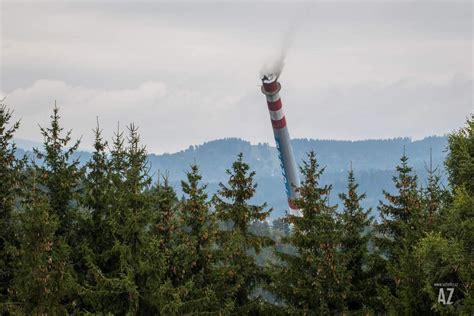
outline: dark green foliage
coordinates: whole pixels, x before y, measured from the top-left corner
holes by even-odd
[[[63,129],[60,125],[59,109],[55,106],[51,118],[51,123],[50,127],[40,127],[44,141],[42,149],[34,149],[35,156],[42,164],[35,163],[35,167],[38,177],[38,184],[48,196],[48,198],[51,208],[59,220],[58,234],[63,235],[70,234],[73,230],[73,226],[76,220],[73,208],[76,195],[84,171],[79,166],[79,161],[72,158],[80,143],[79,139],[69,147],[71,140],[71,130],[62,136]]]
[[[181,184],[183,196],[179,201],[168,174],[153,185],[147,153],[133,124],[129,126],[127,137],[118,129],[109,149],[98,126],[95,130],[94,151],[84,169],[79,166],[77,154],[78,141],[71,145],[71,133],[63,133],[57,107],[54,108],[50,127],[40,129],[44,140],[43,148],[35,150],[35,160],[29,164],[26,157],[21,160],[12,139],[20,124],[10,123],[12,112],[0,105],[0,314],[28,315],[96,314],[101,315],[258,314],[281,313],[315,315],[338,314],[474,314],[472,289],[473,272],[474,148],[474,116],[468,119],[467,126],[449,136],[449,150],[446,166],[449,173],[450,188],[443,188],[436,168],[430,163],[426,185],[421,189],[404,153],[394,181],[396,193],[383,192],[387,202],[380,202],[380,224],[373,224],[369,209],[364,209],[365,194],[361,194],[353,172],[349,171],[346,191],[339,195],[343,203],[340,214],[329,201],[332,186],[320,184],[324,168],[320,168],[313,151],[300,168],[304,178],[297,190],[300,195],[296,202],[303,216],[289,215],[270,224],[266,220],[271,210],[265,205],[257,204],[255,174],[240,155],[227,172],[228,180],[210,201],[197,164],[193,164]],[[443,283],[455,288],[451,304],[444,305],[437,301]]]
[[[16,202],[21,187],[25,180],[22,176],[22,170],[25,165],[25,159],[21,160],[15,159],[16,147],[12,140],[14,134],[19,127],[19,122],[15,122],[10,126],[12,113],[1,99],[0,104],[0,313],[7,309],[7,305],[11,294],[15,260],[15,252],[18,245],[17,237],[15,233],[16,225],[14,215]]]
[[[364,210],[359,203],[365,198],[365,194],[358,194],[358,185],[355,180],[354,173],[351,166],[348,177],[347,193],[342,193],[339,195],[344,207],[340,215],[341,225],[341,251],[345,258],[349,282],[347,290],[346,304],[347,310],[367,310],[373,307],[376,295],[375,286],[371,269],[371,257],[369,253],[369,242],[372,237],[372,217],[369,216],[371,210]]]
[[[163,182],[158,182],[149,192],[150,196],[155,212],[152,217],[153,227],[152,233],[159,242],[159,247],[166,259],[166,278],[174,285],[178,285],[184,276],[183,269],[178,266],[182,252],[182,248],[178,250],[179,241],[178,237],[179,219],[177,209],[178,200],[175,192],[168,182],[167,177],[163,177]]]
[[[462,242],[464,248],[467,254],[473,255],[472,250],[474,247],[474,223],[473,219],[474,211],[474,186],[473,182],[474,176],[474,115],[470,115],[472,116],[467,120],[465,128],[453,133],[449,137],[449,153],[446,161],[446,165],[450,175],[450,183],[453,189],[453,201],[449,209],[445,215],[443,229],[446,236],[457,239]]]
[[[450,134],[448,139],[449,145],[449,153],[445,162],[449,175],[450,184],[454,187],[464,187],[471,195],[474,194],[474,169],[474,115],[471,114],[466,123],[466,127]]]
[[[418,259],[421,264],[424,277],[424,283],[423,292],[429,295],[432,309],[442,314],[458,315],[462,314],[469,315],[474,313],[473,283],[474,277],[473,269],[474,255],[474,188],[473,184],[474,168],[474,116],[471,115],[467,122],[466,127],[449,135],[449,152],[446,161],[446,165],[449,172],[449,178],[453,191],[449,202],[441,208],[438,224],[435,228],[435,232],[429,234],[418,243],[417,250]],[[437,303],[440,289],[439,284],[447,284],[452,284],[443,288],[454,288],[451,306]]]
[[[112,216],[114,200],[113,195],[114,190],[111,179],[111,165],[106,152],[107,146],[107,142],[102,139],[101,131],[98,125],[94,131],[95,138],[94,143],[94,151],[90,161],[86,164],[87,174],[84,180],[83,193],[81,200],[81,205],[85,208],[80,227],[81,236],[83,237],[80,244],[77,249],[82,267],[80,272],[82,285],[86,290],[82,292],[83,308],[105,311],[111,306],[105,306],[109,303],[108,298],[109,293],[106,284],[106,275],[110,272],[113,265],[110,264],[110,251],[114,243],[112,225]]]
[[[89,209],[91,215],[87,235],[93,251],[97,253],[104,249],[109,249],[112,241],[112,237],[110,228],[111,206],[113,202],[113,189],[111,178],[111,164],[107,155],[107,142],[103,139],[98,125],[94,131],[95,136],[94,147],[94,151],[90,160],[86,166],[87,170],[87,174],[84,181],[82,204]]]
[[[295,202],[303,216],[287,215],[287,220],[292,226],[292,234],[284,240],[293,246],[298,254],[277,253],[283,264],[275,266],[273,291],[288,305],[289,312],[302,313],[328,314],[332,312],[341,312],[345,310],[345,304],[349,282],[345,259],[341,251],[341,242],[340,225],[336,219],[336,206],[329,206],[328,199],[331,187],[327,185],[320,185],[319,180],[324,168],[319,168],[314,151],[310,152],[307,159],[300,168],[304,178],[297,190],[300,196]]]
[[[220,292],[223,296],[225,304],[233,304],[235,313],[249,313],[258,311],[261,307],[260,297],[254,295],[256,289],[266,281],[267,277],[263,267],[257,265],[252,255],[259,254],[262,248],[272,244],[272,240],[267,237],[254,235],[250,230],[252,222],[265,220],[271,210],[267,209],[266,204],[260,205],[252,205],[247,203],[255,195],[256,185],[253,180],[255,172],[249,171],[250,167],[243,160],[243,155],[239,154],[238,158],[227,172],[229,179],[227,184],[220,184],[220,189],[213,199],[217,218],[227,225],[226,229],[220,232],[218,241],[221,264],[219,271]]]
[[[153,216],[154,226],[153,231],[156,236],[160,236],[161,243],[161,247],[164,251],[172,241],[176,231],[178,228],[177,215],[176,208],[178,201],[176,194],[173,188],[169,183],[167,177],[163,177],[163,182],[158,181],[154,187],[150,191],[152,202],[155,209],[158,210]]]
[[[378,228],[383,237],[380,240],[382,249],[385,251],[382,253],[391,259],[397,259],[403,246],[412,244],[416,241],[420,234],[420,229],[422,222],[422,208],[419,189],[417,183],[417,176],[412,174],[412,169],[408,164],[408,158],[404,153],[400,160],[402,162],[396,168],[398,175],[393,177],[393,181],[399,194],[394,195],[384,191],[385,198],[388,202],[387,204],[380,202],[379,208],[381,219],[381,223]]]
[[[383,199],[382,188],[388,189],[392,186],[391,179],[393,168],[397,165],[401,148],[405,146],[412,165],[419,178],[423,180],[426,176],[425,164],[431,147],[433,153],[432,158],[434,166],[439,166],[443,184],[447,184],[442,163],[446,155],[447,136],[434,136],[418,140],[412,140],[408,138],[402,138],[379,140],[344,141],[336,140],[292,139],[292,144],[295,154],[296,163],[300,163],[310,150],[316,150],[320,164],[327,167],[321,178],[322,183],[328,183],[332,184],[331,194],[333,199],[339,193],[345,192],[346,186],[346,174],[340,170],[346,170],[351,160],[357,168],[357,176],[360,187],[367,194],[367,198],[362,201],[362,207],[367,208],[376,206],[379,200]],[[208,185],[208,192],[217,192],[219,182],[226,182],[225,168],[231,164],[234,158],[239,152],[243,152],[246,161],[257,173],[255,180],[259,185],[254,201],[257,204],[266,202],[272,209],[271,219],[285,216],[287,198],[284,190],[281,190],[281,180],[278,176],[281,172],[280,162],[277,158],[276,148],[268,144],[254,144],[237,138],[226,138],[191,146],[184,150],[175,153],[151,154],[149,158],[154,170],[169,171],[169,181],[177,190],[178,196],[182,195],[179,189],[180,181],[185,179],[184,171],[193,160],[198,162],[202,174]]]
[[[214,284],[215,270],[217,259],[216,249],[217,227],[215,213],[210,213],[210,205],[206,191],[206,186],[200,183],[202,178],[199,172],[198,166],[193,164],[190,171],[187,174],[187,181],[181,181],[182,189],[185,195],[179,207],[181,214],[182,221],[180,233],[180,240],[182,253],[180,265],[184,271],[182,283],[188,285],[192,282],[191,290],[187,296],[182,311],[185,312],[211,312],[221,309]]]
[[[74,276],[73,268],[69,259],[70,249],[63,236],[58,235],[59,220],[49,202],[47,195],[38,187],[36,170],[32,170],[29,176],[29,180],[24,189],[24,198],[21,202],[19,234],[20,244],[18,252],[18,265],[16,271],[14,286],[14,296],[19,304],[16,312],[30,315],[55,314],[64,314],[75,309],[77,285]]]
[[[106,249],[106,273],[102,274],[97,272],[102,287],[100,291],[107,297],[97,302],[103,305],[105,311],[115,313],[141,313],[145,310],[151,311],[157,308],[154,298],[157,292],[155,286],[162,278],[163,259],[158,248],[159,244],[150,232],[150,222],[152,218],[151,200],[145,192],[151,184],[151,179],[148,173],[148,165],[145,148],[140,144],[137,128],[130,124],[126,147],[122,132],[117,132],[111,153],[111,174],[113,187],[112,192],[113,197],[109,221],[113,243],[110,249]]]
[[[421,267],[414,254],[414,246],[424,236],[426,216],[417,182],[417,176],[412,174],[412,169],[408,164],[408,157],[403,153],[400,164],[396,169],[399,174],[392,179],[399,194],[394,195],[384,192],[387,204],[380,202],[379,209],[381,217],[381,222],[377,228],[378,232],[377,241],[382,255],[388,259],[385,263],[388,278],[380,284],[380,292],[386,309],[392,312],[403,313],[423,313],[429,310],[429,300],[420,290],[422,284]]]
[[[180,314],[192,311],[205,311],[207,307],[206,297],[202,298],[197,296],[196,292],[198,285],[195,286],[192,271],[192,263],[196,260],[193,256],[193,247],[190,243],[184,230],[185,225],[180,212],[180,206],[175,192],[173,188],[169,183],[166,174],[161,180],[157,182],[148,193],[152,203],[153,214],[151,222],[152,224],[150,232],[157,244],[157,247],[163,259],[161,270],[161,284],[156,284],[155,289],[156,293],[153,298],[156,304],[156,310],[165,314]]]
[[[422,188],[422,201],[425,214],[424,231],[433,231],[437,229],[441,223],[439,222],[441,213],[445,209],[450,197],[449,196],[449,192],[442,186],[440,173],[437,167],[433,168],[431,149],[430,152],[430,160],[428,171],[426,187]]]
[[[59,109],[54,107],[50,127],[40,129],[44,139],[43,148],[34,150],[36,159],[31,170],[25,170],[32,183],[24,182],[31,193],[26,192],[26,198],[20,202],[20,218],[23,225],[20,229],[22,233],[19,258],[20,262],[15,278],[18,289],[18,300],[25,302],[31,301],[38,306],[40,312],[59,313],[61,308],[70,311],[74,311],[77,305],[77,291],[79,291],[75,272],[72,267],[71,262],[80,262],[74,250],[79,243],[79,217],[77,200],[79,187],[84,171],[78,166],[79,162],[71,158],[79,146],[79,140],[69,147],[71,140],[71,131],[62,136],[63,129],[60,125]],[[30,277],[38,283],[33,287],[29,287],[25,277]],[[35,305],[26,305],[25,311],[36,311]],[[45,283],[42,289],[39,280],[43,278]],[[35,216],[42,220],[35,221]],[[39,294],[44,290],[46,294]]]
[[[187,241],[191,256],[194,260],[191,263],[191,274],[201,277],[200,284],[205,285],[204,276],[211,273],[216,262],[215,247],[217,232],[217,227],[215,218],[215,214],[210,212],[207,193],[205,185],[200,185],[201,176],[197,165],[191,165],[191,171],[187,175],[188,180],[181,183],[183,191],[186,195],[184,200],[181,204],[181,210],[183,223],[187,232]]]

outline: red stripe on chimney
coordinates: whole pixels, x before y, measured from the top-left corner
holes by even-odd
[[[277,111],[281,109],[282,108],[282,104],[281,99],[279,99],[275,101],[267,101],[268,109],[272,111]]]
[[[278,88],[278,83],[276,80],[270,83],[263,83],[263,84],[265,91],[270,93],[276,91]]]
[[[282,119],[278,120],[271,120],[273,128],[276,129],[280,129],[286,127],[286,120],[284,116]]]

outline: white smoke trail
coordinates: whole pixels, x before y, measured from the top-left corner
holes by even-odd
[[[281,46],[277,54],[268,58],[264,63],[260,71],[260,76],[271,74],[275,74],[275,75],[279,76],[283,70],[285,63],[285,61],[288,55],[289,50],[293,44],[296,32],[297,21],[298,20],[294,19],[289,28],[285,34],[281,43]]]

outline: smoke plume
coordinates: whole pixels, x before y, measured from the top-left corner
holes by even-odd
[[[282,40],[280,48],[275,55],[269,57],[264,63],[260,71],[260,76],[271,74],[275,74],[275,75],[279,76],[283,70],[288,53],[294,41],[296,30],[296,18],[287,31],[286,31]]]

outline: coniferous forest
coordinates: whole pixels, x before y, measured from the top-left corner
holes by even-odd
[[[178,196],[164,174],[153,182],[145,145],[141,143],[138,127],[132,124],[116,133],[112,140],[104,139],[99,124],[95,129],[94,152],[85,166],[74,157],[80,142],[72,138],[67,126],[62,126],[58,108],[54,107],[49,125],[41,127],[43,146],[35,149],[33,157],[18,158],[13,138],[21,125],[12,118],[12,109],[2,103],[0,112],[0,315],[56,315],[79,314],[118,315],[245,315],[472,315],[474,311],[473,279],[474,267],[474,116],[470,114],[465,125],[449,135],[445,167],[448,173],[449,187],[441,186],[439,173],[431,167],[422,187],[410,165],[410,157],[402,153],[392,184],[396,190],[384,191],[384,199],[375,206],[381,216],[377,220],[370,216],[371,210],[361,206],[366,194],[358,189],[358,181],[352,168],[347,175],[347,190],[339,195],[338,200],[329,197],[331,186],[319,183],[325,169],[318,161],[318,152],[309,152],[300,168],[303,178],[297,190],[300,196],[296,202],[303,216],[288,215],[269,223],[267,219],[271,210],[266,204],[256,205],[250,202],[258,190],[254,170],[241,153],[226,171],[228,180],[220,184],[218,192],[210,197],[197,165],[189,165],[186,180],[181,182],[182,196]]]

